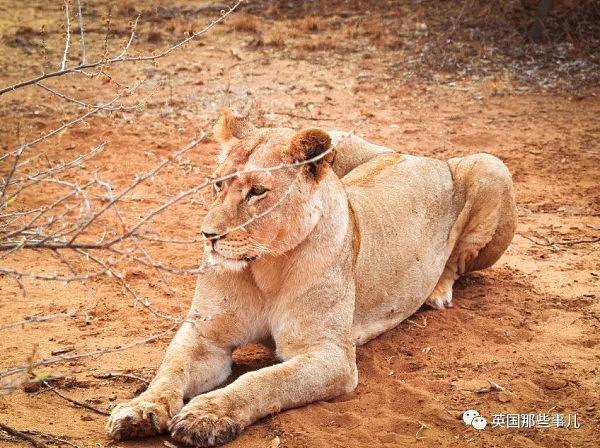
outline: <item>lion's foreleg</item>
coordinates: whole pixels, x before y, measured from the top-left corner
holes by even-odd
[[[334,397],[354,389],[357,383],[357,374],[355,362],[354,347],[348,343],[346,350],[334,343],[321,345],[317,348],[305,348],[305,353],[296,355],[283,363],[245,374],[229,386],[194,398],[182,410],[169,424],[172,436],[177,440],[195,446],[213,446],[223,444],[235,438],[244,427],[269,414],[315,401]]]
[[[181,410],[184,398],[212,389],[226,379],[231,370],[231,359],[230,352],[200,335],[194,325],[186,322],[178,332],[168,348],[163,361],[155,377],[145,392],[130,401],[119,404],[112,412],[108,424],[109,434],[116,439],[125,439],[156,434],[166,431],[169,420]]]

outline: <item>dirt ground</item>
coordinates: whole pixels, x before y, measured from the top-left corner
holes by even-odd
[[[106,140],[107,148],[70,176],[81,183],[96,174],[119,190],[212,125],[222,105],[248,110],[255,124],[348,130],[361,121],[356,133],[400,152],[444,159],[483,151],[501,157],[514,176],[520,220],[513,243],[495,267],[460,278],[454,290],[454,308],[440,312],[425,308],[394,329],[357,349],[359,384],[356,391],[333,400],[275,414],[248,427],[230,447],[369,447],[373,446],[506,447],[597,447],[600,443],[600,102],[598,55],[575,43],[547,42],[533,49],[540,54],[565,54],[536,66],[536,59],[517,56],[486,41],[476,46],[480,15],[465,9],[462,2],[380,2],[369,8],[359,2],[308,2],[294,8],[285,2],[254,2],[203,37],[156,63],[117,64],[109,70],[112,78],[128,85],[144,82],[125,104],[143,103],[142,108],[98,115],[31,149],[35,164],[68,160]],[[73,405],[42,385],[22,382],[31,378],[60,377],[51,383],[57,392],[105,411],[140,392],[159,364],[172,332],[127,350],[39,367],[19,375],[1,376],[11,367],[29,364],[62,353],[69,355],[122,347],[169,329],[171,323],[151,315],[112,279],[98,276],[83,284],[24,279],[26,296],[10,277],[0,276],[0,383],[6,390],[0,397],[0,422],[15,428],[51,434],[70,443],[33,435],[49,446],[109,447],[170,447],[167,437],[117,443],[106,437],[106,416]],[[117,53],[129,32],[127,22],[142,14],[132,52],[146,53],[168,47],[218,14],[219,10],[191,11],[203,2],[172,2],[158,9],[159,2],[114,2],[110,11],[111,31],[107,33],[108,1],[85,4],[88,62],[99,58],[104,49]],[[61,2],[20,2],[9,0],[0,3],[0,85],[4,86],[58,67],[63,50]],[[0,96],[0,146],[3,153],[83,113],[80,107],[32,86]],[[121,208],[131,223],[174,195],[201,182],[214,166],[218,145],[208,138],[163,172],[128,194]],[[183,317],[193,293],[195,277],[165,274],[177,293],[171,293],[155,270],[120,260],[129,284],[158,311]],[[202,194],[187,198],[150,221],[148,234],[182,239],[197,238],[205,210]],[[69,75],[46,81],[46,85],[88,103],[107,101],[120,89],[102,76]],[[580,428],[491,428],[492,414],[576,414]],[[151,256],[172,267],[195,268],[200,260],[201,245],[144,241]],[[48,274],[62,269],[60,260],[44,251],[21,250],[0,261],[2,267]],[[266,348],[251,345],[236,352],[234,376],[272,362]],[[48,188],[21,195],[13,210],[42,205],[58,190]],[[465,425],[460,416],[467,408],[476,410],[489,421],[484,432]],[[2,327],[28,317],[74,312],[71,318]],[[0,431],[0,447],[30,446],[28,442]],[[78,27],[73,33],[70,65],[78,64]],[[90,238],[99,235],[108,220],[90,229]],[[459,20],[435,21],[436,12]],[[1,161],[0,174],[6,176],[9,164]],[[92,199],[99,205],[104,200],[99,192]],[[491,381],[504,389],[488,391]]]

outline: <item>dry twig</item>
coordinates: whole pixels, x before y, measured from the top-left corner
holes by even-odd
[[[143,383],[147,385],[149,384],[149,381],[142,377],[138,375],[130,374],[123,374],[108,372],[110,373],[103,374],[99,374],[91,375],[95,378],[100,379],[107,379],[122,378],[131,379],[142,382]]]
[[[27,316],[24,320],[0,325],[0,330],[2,330],[19,326],[22,326],[29,323],[44,322],[51,320],[58,319],[62,319],[74,317],[79,313],[76,309],[75,311],[68,313],[63,313],[44,316]]]
[[[8,368],[1,372],[0,373],[0,379],[15,375],[21,373],[26,372],[38,367],[46,366],[68,361],[72,361],[87,358],[95,357],[111,353],[115,353],[125,351],[138,346],[143,345],[160,338],[172,332],[180,323],[175,323],[164,331],[150,336],[141,340],[130,343],[122,346],[109,349],[101,349],[89,352],[78,354],[60,356],[56,356],[39,361],[24,365]]]
[[[0,430],[1,430],[13,436],[24,440],[28,442],[32,445],[37,448],[47,448],[49,447],[45,444],[36,440],[36,439],[22,431],[18,430],[0,422]]]
[[[68,445],[75,448],[80,448],[77,444],[65,439],[64,436],[60,437],[54,436],[54,435],[34,430],[23,430],[22,432],[26,434],[31,435],[37,436],[47,440],[51,443],[61,445],[61,444]]]
[[[419,434],[422,430],[427,428],[429,427],[422,422],[420,421],[417,422],[421,425],[420,426],[415,435],[415,439],[417,440],[421,440],[425,439],[424,437],[420,437]]]
[[[519,234],[524,238],[532,242],[537,245],[542,246],[549,246],[560,245],[571,246],[581,244],[592,244],[600,242],[600,237],[588,239],[567,240],[559,241],[553,241],[546,237],[540,237],[545,239],[545,242],[541,242],[533,238],[523,234]]]
[[[44,385],[55,394],[61,398],[75,405],[76,406],[85,408],[99,414],[104,415],[110,415],[110,412],[102,410],[83,402],[78,401],[64,395],[58,391],[52,386],[45,381],[42,381]]]

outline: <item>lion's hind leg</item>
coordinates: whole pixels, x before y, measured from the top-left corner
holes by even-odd
[[[453,270],[447,266],[446,266],[438,282],[426,302],[430,306],[435,309],[441,310],[452,307],[452,288],[457,276]]]
[[[444,270],[432,292],[425,303],[437,310],[441,310],[452,307],[453,291],[454,282],[460,277],[460,275],[467,271],[466,267],[468,266],[477,258],[480,251],[485,245],[483,236],[484,232],[473,232],[466,238],[460,241],[453,251],[445,266]]]
[[[512,240],[516,227],[517,214],[511,175],[502,161],[488,154],[477,154],[466,157],[450,159],[448,163],[452,173],[458,198],[464,204],[450,233],[449,240],[450,255],[440,279],[425,303],[436,309],[443,309],[451,306],[453,284],[458,277],[466,272],[484,269],[494,264],[504,252]]]

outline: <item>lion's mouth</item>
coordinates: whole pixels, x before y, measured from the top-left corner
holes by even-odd
[[[228,255],[220,252],[213,247],[206,246],[206,254],[208,258],[212,263],[217,264],[228,261],[239,262],[250,262],[256,260],[258,257],[258,255]]]
[[[240,261],[249,262],[254,260],[258,258],[258,256],[256,255],[231,255],[229,256],[225,254],[216,251],[213,253],[223,259],[233,261]]]

